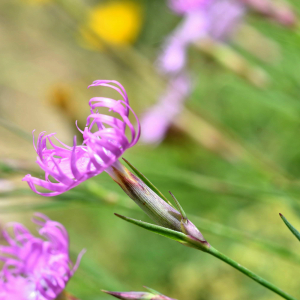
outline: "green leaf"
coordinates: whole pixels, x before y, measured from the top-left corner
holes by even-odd
[[[153,289],[146,286],[143,287],[152,293],[152,294],[157,295],[164,295],[159,292]]]
[[[178,209],[179,210],[181,215],[183,219],[187,220],[187,216],[185,212],[179,202],[176,198],[171,192],[170,190],[169,192],[176,204]]]
[[[116,213],[115,214],[116,216],[126,221],[134,224],[148,230],[158,234],[169,238],[179,242],[186,242],[186,240],[187,236],[184,234],[180,232],[175,231],[167,228],[152,224],[137,220],[120,215]]]
[[[170,205],[174,208],[174,207],[170,201],[152,184],[143,174],[139,171],[128,161],[124,158],[122,158],[130,167],[139,178],[151,189],[158,195],[163,199]]]
[[[295,235],[295,236],[300,242],[300,233],[290,224],[284,216],[281,213],[279,214],[282,219],[291,232]]]

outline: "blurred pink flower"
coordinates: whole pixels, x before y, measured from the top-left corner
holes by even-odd
[[[238,26],[239,23],[244,15],[246,9],[244,4],[237,0],[208,0],[196,1],[170,0],[170,8],[176,13],[180,13],[184,15],[183,20],[170,36],[167,38],[161,54],[158,59],[158,63],[157,64],[160,71],[167,74],[170,73],[179,73],[186,65],[186,59],[187,49],[190,44],[199,40],[205,37],[209,37],[221,41],[227,41]]]
[[[189,13],[197,9],[200,9],[206,6],[210,2],[214,0],[168,0],[168,3],[171,10],[178,14],[184,14]]]
[[[169,126],[174,118],[181,112],[183,105],[182,99],[186,99],[189,95],[191,88],[191,83],[188,75],[183,73],[174,78],[171,79],[164,94],[162,95],[157,104],[150,108],[144,115],[142,120],[143,132],[142,138],[145,143],[158,143],[162,141]]]
[[[187,49],[192,42],[204,37],[207,35],[208,25],[205,18],[205,12],[202,10],[195,10],[185,16],[182,22],[166,40],[162,52],[158,58],[157,62],[157,66],[158,70],[162,73],[169,74],[176,74],[184,69],[186,65],[186,61]]]
[[[228,40],[238,26],[245,12],[245,5],[237,0],[169,0],[169,6],[174,12],[183,16],[183,20],[173,32],[167,37],[161,53],[157,61],[157,68],[160,73],[169,76],[169,83],[164,93],[159,99],[157,104],[146,112],[141,122],[143,131],[142,134],[142,140],[147,143],[158,143],[162,141],[172,121],[180,112],[184,102],[191,92],[191,84],[186,74],[187,54],[188,48],[192,43],[208,37],[220,41],[224,42]],[[182,84],[178,84],[179,79],[184,83],[185,87],[183,92]],[[169,111],[165,107],[171,108],[169,117]]]
[[[9,246],[0,246],[0,259],[4,264],[0,274],[0,300],[49,300],[54,299],[62,292],[70,278],[72,277],[78,266],[84,251],[79,254],[76,264],[73,265],[69,257],[69,239],[67,231],[62,224],[51,220],[41,213],[37,213],[33,221],[36,225],[40,226],[39,233],[44,239],[33,236],[22,224],[14,223],[7,225],[13,228],[14,238],[10,236],[6,230],[3,231],[3,235]]]
[[[97,97],[90,99],[89,104],[91,108],[91,113],[88,117],[86,127],[83,132],[79,129],[83,136],[83,145],[77,145],[75,136],[73,147],[68,146],[59,141],[63,147],[56,146],[51,140],[52,134],[47,135],[43,132],[40,134],[35,149],[38,155],[37,162],[41,168],[45,171],[45,180],[33,177],[29,174],[22,179],[28,182],[31,189],[38,194],[45,196],[54,196],[62,193],[76,186],[86,180],[101,173],[116,162],[125,150],[136,144],[139,138],[140,132],[139,122],[135,114],[130,108],[127,94],[123,86],[116,81],[102,80],[96,80],[91,86],[104,86],[109,87],[115,90],[122,96],[122,100],[116,100],[109,98],[101,97]],[[99,113],[97,107],[106,107],[111,111],[117,113],[122,119]],[[138,125],[138,129],[137,133],[128,117],[130,109],[136,118]],[[36,185],[52,191],[51,193],[45,193],[37,191]],[[132,138],[129,140],[124,132],[128,126]],[[49,143],[53,148],[47,148],[47,139]],[[93,133],[92,129],[95,124],[97,129]],[[49,177],[50,176],[56,181],[51,181]]]

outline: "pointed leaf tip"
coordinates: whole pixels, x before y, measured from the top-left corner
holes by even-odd
[[[119,292],[115,292],[104,290],[100,290],[103,292],[111,295],[118,294],[119,294]]]
[[[126,299],[122,297],[122,292],[113,292],[104,290],[100,290],[103,292],[107,294],[115,297],[121,299]]]
[[[144,288],[150,292],[155,295],[163,295],[163,294],[153,289],[146,286],[143,286]]]
[[[291,225],[291,223],[289,223],[287,219],[281,214],[280,215],[280,216],[290,231],[294,234],[296,238],[300,241],[300,234],[298,230]]]
[[[122,219],[127,220],[127,217],[124,216],[117,213],[114,213],[114,215]]]
[[[187,220],[187,216],[185,212],[179,202],[170,190],[169,192],[173,199],[176,204],[176,205],[179,210],[181,215],[184,220]]]

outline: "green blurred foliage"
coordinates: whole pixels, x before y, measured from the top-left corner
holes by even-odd
[[[20,179],[30,171],[42,176],[34,162],[36,156],[29,137],[32,130],[54,132],[63,142],[70,144],[76,131],[74,120],[83,128],[88,112],[87,102],[90,97],[100,94],[99,89],[86,90],[86,86],[96,79],[118,79],[126,88],[133,108],[140,115],[157,99],[165,83],[154,70],[153,64],[165,38],[181,20],[169,11],[164,0],[134,1],[142,7],[142,25],[138,39],[133,45],[124,48],[96,50],[86,49],[78,40],[79,28],[86,20],[81,7],[93,7],[100,1],[49,1],[35,3],[24,0],[3,0],[0,4],[0,122],[0,159],[0,180],[9,180],[16,186],[14,191],[0,191],[1,224],[10,221],[21,221],[34,230],[29,221],[33,211],[39,210],[65,225],[71,237],[71,252],[73,260],[83,247],[88,250],[67,290],[83,300],[110,299],[99,290],[141,290],[143,285],[147,285],[171,297],[181,299],[231,299],[279,299],[275,295],[214,258],[138,228],[115,217],[114,212],[134,218],[150,221],[123,193],[105,172],[61,196],[49,199],[34,195]],[[272,63],[262,61],[232,41],[230,47],[250,63],[263,69],[269,77],[269,84],[263,88],[257,87],[217,63],[214,58],[191,46],[189,62],[195,79],[195,90],[186,104],[188,109],[214,127],[229,146],[240,145],[242,150],[226,156],[220,142],[212,148],[203,145],[195,137],[200,129],[192,124],[187,131],[172,125],[164,142],[157,146],[137,145],[123,155],[166,195],[170,189],[189,215],[196,216],[247,233],[237,236],[207,229],[200,220],[199,225],[208,241],[229,256],[295,296],[300,297],[298,278],[299,268],[299,244],[287,230],[277,214],[281,211],[296,228],[300,228],[299,194],[300,154],[300,97],[300,33],[299,29],[289,29],[250,13],[246,18],[247,24],[274,42],[280,54]],[[294,258],[260,246],[260,242],[268,241],[294,252]],[[299,2],[293,1],[295,12],[300,10]],[[215,139],[208,132],[205,137],[209,140]]]

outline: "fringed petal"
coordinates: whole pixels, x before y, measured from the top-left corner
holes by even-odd
[[[45,180],[26,175],[23,179],[35,193],[46,196],[56,196],[76,186],[89,178],[99,174],[112,165],[123,154],[125,150],[132,146],[138,141],[140,133],[140,125],[137,117],[130,107],[127,94],[123,86],[115,80],[96,80],[91,86],[102,86],[111,88],[118,92],[121,96],[121,100],[116,100],[105,97],[94,97],[89,102],[91,113],[87,118],[87,126],[83,131],[79,129],[76,122],[77,129],[83,134],[83,145],[77,145],[75,136],[72,147],[65,144],[55,137],[60,144],[59,146],[53,143],[52,137],[54,134],[46,135],[43,131],[39,136],[35,148],[38,155],[37,162],[40,167],[45,173]],[[118,117],[108,115],[98,112],[98,107],[103,107],[115,113]],[[138,128],[137,132],[128,117],[130,110],[137,120]],[[37,186],[44,188],[51,192],[45,193],[37,191]],[[96,124],[98,129],[93,131],[92,127]],[[55,180],[56,182],[51,182],[49,176]],[[128,128],[128,138],[126,135],[127,126]],[[47,148],[47,143],[51,146]]]
[[[1,298],[1,292],[5,291],[6,299],[27,299],[29,293],[37,295],[37,299],[55,299],[64,289],[68,281],[73,275],[77,268],[84,251],[80,251],[74,268],[69,256],[69,239],[68,234],[65,228],[62,224],[51,220],[46,216],[36,212],[33,222],[40,226],[39,232],[44,238],[35,237],[22,225],[18,223],[12,223],[7,226],[13,226],[14,238],[5,233],[4,237],[10,246],[0,246],[0,259],[3,263],[3,267],[0,273],[0,300]]]

